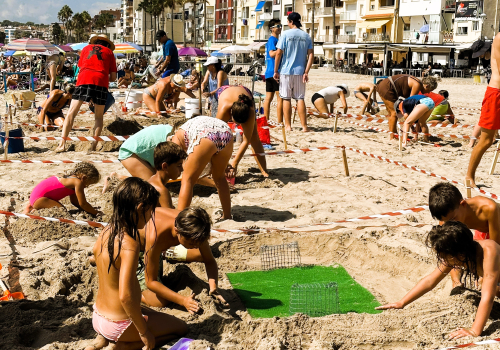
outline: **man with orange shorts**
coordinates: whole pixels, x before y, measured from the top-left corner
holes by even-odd
[[[472,58],[483,57],[487,59],[491,58],[492,76],[486,91],[482,104],[481,115],[478,124],[481,128],[481,133],[477,144],[472,151],[466,176],[466,180],[471,180],[471,187],[477,187],[475,183],[475,173],[483,155],[486,151],[493,143],[495,139],[496,131],[500,129],[500,76],[499,72],[500,68],[500,33],[494,37],[492,48],[490,42],[486,42],[480,39],[475,42],[472,46],[473,53]]]

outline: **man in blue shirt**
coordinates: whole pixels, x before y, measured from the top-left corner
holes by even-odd
[[[291,116],[292,112],[291,103],[292,98],[297,100],[298,113],[300,118],[301,124],[304,132],[310,131],[307,125],[306,109],[304,101],[306,85],[309,79],[308,74],[313,62],[313,50],[312,41],[309,35],[298,28],[302,26],[300,22],[301,16],[297,12],[293,12],[288,15],[288,25],[290,29],[283,33],[280,38],[277,45],[277,52],[275,56],[275,68],[274,79],[279,81],[279,89],[280,95],[283,100],[283,111],[285,119],[285,129],[291,132]]]
[[[270,114],[270,106],[276,92],[279,92],[279,83],[274,79],[275,59],[277,48],[276,46],[278,42],[279,35],[281,34],[282,26],[279,19],[272,19],[269,23],[269,27],[271,35],[265,47],[266,49],[266,69],[265,73],[266,91],[266,97],[264,103],[264,114],[269,120]],[[278,103],[277,116],[279,124],[283,122],[282,100],[278,93],[276,94]]]
[[[156,34],[156,38],[162,46],[163,50],[163,61],[158,69],[162,74],[162,78],[168,77],[172,74],[178,73],[180,68],[177,48],[174,42],[170,39],[168,37],[165,31],[159,30]]]

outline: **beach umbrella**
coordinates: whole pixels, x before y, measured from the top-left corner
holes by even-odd
[[[142,52],[143,50],[144,49],[140,46],[134,43],[130,42],[125,42],[125,43]]]
[[[74,50],[79,51],[77,50],[82,50],[84,48],[89,44],[87,43],[79,43],[75,44],[71,44],[70,47]]]
[[[44,40],[33,38],[25,38],[21,39],[15,40],[4,46],[9,50],[19,51],[40,52],[45,52],[49,54],[55,54],[59,53],[59,49],[54,45]]]
[[[4,46],[4,44],[2,43],[0,43],[0,47]]]
[[[115,57],[121,59],[126,57],[126,55],[121,53],[115,53]]]
[[[11,50],[7,51],[4,53],[4,56],[11,56],[17,51]]]
[[[139,50],[138,50],[132,46],[126,43],[116,43],[115,46],[115,50],[112,52],[117,53],[139,53]]]
[[[226,47],[219,51],[221,53],[234,54],[253,53],[253,49],[246,46],[235,45],[231,45],[231,46]]]
[[[64,45],[56,45],[59,49],[65,52],[72,52],[73,50],[70,46]]]
[[[207,56],[207,53],[204,51],[200,49],[192,47],[187,47],[179,50],[178,53],[179,56]]]
[[[11,56],[26,56],[27,52],[25,51],[15,51],[13,55]]]
[[[216,57],[224,57],[229,56],[231,55],[227,53],[223,53],[219,51],[215,51],[211,53],[211,56]]]

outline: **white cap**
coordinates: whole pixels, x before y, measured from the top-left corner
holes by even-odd
[[[219,60],[217,57],[211,56],[207,59],[206,63],[204,63],[204,66],[207,66],[213,64],[217,64]]]
[[[348,84],[343,84],[345,83],[337,85],[338,87],[342,87],[345,91],[346,89],[346,94],[345,94],[346,96],[344,97],[348,98],[350,95],[350,91],[347,85]]]

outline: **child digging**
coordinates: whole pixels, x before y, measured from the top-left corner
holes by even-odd
[[[182,321],[172,316],[149,309],[141,307],[141,293],[139,283],[135,274],[138,263],[140,249],[144,242],[140,237],[139,230],[143,229],[148,221],[154,226],[154,211],[159,198],[159,193],[150,184],[138,178],[132,177],[126,179],[118,186],[113,195],[113,214],[109,224],[100,234],[93,249],[99,280],[98,290],[93,315],[93,327],[99,335],[91,346],[85,350],[100,349],[111,344],[112,349],[153,349],[157,345],[163,345],[168,341],[181,336],[187,332],[187,325]]]
[[[485,240],[477,241],[473,240],[472,234],[465,224],[457,221],[449,221],[440,226],[434,226],[427,236],[426,243],[435,252],[438,262],[438,267],[430,274],[424,278],[398,302],[378,307],[377,310],[394,309],[401,309],[424,295],[437,286],[452,269],[463,269],[465,273],[464,281],[468,276],[470,282],[477,281],[479,277],[483,277],[481,297],[474,322],[470,328],[460,328],[448,335],[450,340],[470,336],[476,337],[481,335],[491,313],[495,296],[500,296],[498,285],[500,278],[500,246],[492,240]]]
[[[464,199],[458,188],[449,183],[442,182],[437,184],[430,189],[429,196],[429,206],[431,214],[435,219],[439,220],[441,224],[448,221],[458,221],[463,223],[470,229],[475,231],[473,239],[478,240],[491,239],[500,244],[500,209],[494,200],[480,196]],[[460,278],[461,270],[454,270],[450,273],[453,283],[453,287],[461,285]]]
[[[142,294],[142,302],[153,307],[165,307],[169,302],[173,302],[186,308],[189,313],[193,314],[199,311],[198,303],[194,298],[194,293],[189,296],[183,296],[165,286],[160,279],[163,274],[163,262],[162,255],[166,254],[167,260],[174,262],[203,262],[207,275],[210,295],[223,306],[228,306],[225,300],[218,292],[218,267],[208,242],[210,236],[211,226],[210,217],[203,208],[190,207],[182,211],[164,208],[155,208],[155,224],[151,220],[144,230],[139,230],[142,240],[145,240],[145,268],[140,267],[138,271],[138,277],[141,284]]]
[[[100,178],[100,174],[93,164],[82,162],[77,164],[71,173],[62,177],[53,176],[46,179],[41,182],[32,190],[29,201],[24,210],[24,214],[28,214],[34,209],[40,209],[56,207],[65,207],[59,202],[68,195],[72,204],[79,209],[85,211],[94,216],[101,212],[92,207],[86,200],[84,189],[99,182]]]

